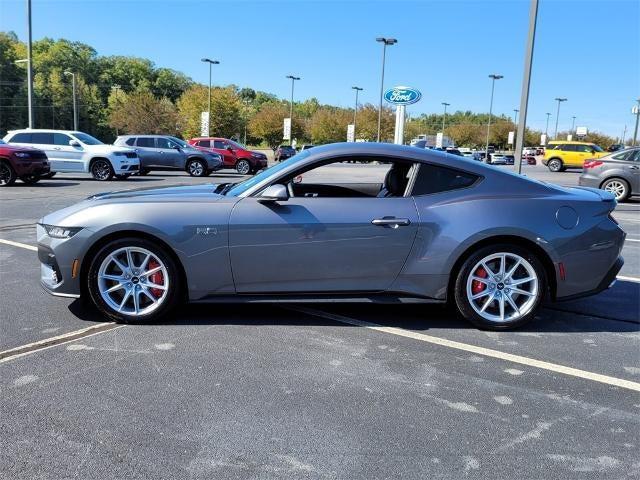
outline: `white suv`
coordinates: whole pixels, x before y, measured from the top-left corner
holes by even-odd
[[[23,130],[12,130],[4,137],[4,141],[11,144],[27,146],[33,146],[45,151],[50,162],[52,176],[57,172],[78,172],[91,173],[94,179],[102,181],[110,180],[114,175],[123,179],[139,171],[140,165],[139,159],[135,150],[124,147],[107,145],[85,133],[74,131],[35,129],[25,129]]]

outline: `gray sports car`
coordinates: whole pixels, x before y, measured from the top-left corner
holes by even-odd
[[[180,302],[315,301],[330,300],[400,302],[453,302],[465,318],[482,328],[503,329],[521,325],[531,319],[546,295],[552,300],[563,300],[596,293],[610,286],[624,262],[620,255],[626,235],[610,214],[617,204],[612,193],[585,187],[565,188],[528,179],[478,162],[440,152],[386,144],[353,143],[328,145],[306,150],[238,184],[207,184],[104,193],[42,218],[37,227],[42,286],[52,294],[72,297],[87,296],[107,318],[127,322],[156,320]]]

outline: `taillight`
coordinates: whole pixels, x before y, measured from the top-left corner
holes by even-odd
[[[596,160],[586,160],[583,165],[584,168],[586,169],[590,168],[594,168],[602,165],[603,163],[602,161]]]

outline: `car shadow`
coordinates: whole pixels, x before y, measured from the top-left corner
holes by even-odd
[[[76,186],[80,184],[77,182],[57,182],[50,180],[41,180],[37,183],[33,184],[27,184],[20,182],[13,184],[17,187],[18,186],[25,188],[25,187],[38,188],[64,187]]]

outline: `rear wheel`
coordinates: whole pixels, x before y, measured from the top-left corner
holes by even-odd
[[[27,175],[20,177],[20,179],[23,183],[31,185],[36,183],[42,178],[38,175]]]
[[[169,254],[156,244],[144,239],[124,238],[109,243],[100,250],[91,262],[87,279],[87,289],[93,303],[101,313],[116,321],[130,323],[138,323],[156,320],[168,313],[178,300],[179,282],[178,267]]]
[[[554,158],[549,160],[547,165],[548,169],[552,172],[560,172],[565,170],[562,160],[557,158]]]
[[[469,257],[464,263],[457,276],[455,286],[455,301],[459,311],[469,321],[480,328],[494,330],[504,330],[520,326],[532,320],[544,296],[546,289],[546,279],[543,267],[537,257],[527,250],[518,246],[505,244],[485,247]]]
[[[628,183],[624,179],[618,178],[612,178],[607,180],[603,183],[601,187],[602,189],[611,193],[615,196],[616,200],[620,202],[625,201],[629,197],[630,193],[630,188]]]
[[[112,167],[109,161],[105,159],[95,159],[91,164],[90,170],[92,175],[95,180],[102,181],[108,181],[114,176],[114,172]]]
[[[0,186],[7,186],[11,185],[16,182],[17,177],[15,172],[9,163],[5,161],[0,161]]]
[[[242,175],[248,175],[251,171],[251,165],[248,160],[244,159],[242,159],[237,162],[236,167],[237,172]]]
[[[198,177],[202,177],[208,175],[207,169],[203,161],[199,159],[193,159],[188,162],[187,167],[187,171],[191,176]]]

